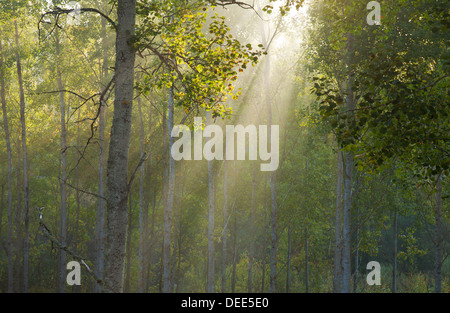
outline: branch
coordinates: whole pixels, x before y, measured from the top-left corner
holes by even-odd
[[[43,213],[42,212],[44,208],[44,207],[40,208],[37,208],[37,209],[39,213],[39,228],[43,233],[45,237],[46,237],[55,245],[60,249],[63,250],[69,254],[76,260],[80,262],[85,267],[88,272],[101,287],[103,285],[103,281],[97,276],[87,264],[85,261],[87,259],[77,254],[71,250],[68,246],[64,245],[53,235],[49,229],[45,224],[43,221],[42,217]]]
[[[144,152],[141,158],[132,175],[128,184],[128,191],[130,190],[131,186],[137,172],[142,165],[148,157],[148,154]]]

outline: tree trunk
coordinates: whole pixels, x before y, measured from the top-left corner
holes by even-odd
[[[357,291],[358,276],[359,254],[359,209],[357,206],[356,219],[356,223],[355,246],[355,265],[353,287],[353,293],[356,293]]]
[[[234,218],[233,235],[233,262],[232,269],[231,288],[231,293],[235,293],[236,279],[236,275],[237,255],[237,213],[236,208],[232,214],[234,214]]]
[[[269,175],[271,198],[271,216],[270,220],[271,228],[271,238],[270,261],[270,293],[276,293],[277,271],[277,252],[278,248],[277,229],[277,203],[276,180],[276,171],[272,171]],[[269,91],[270,93],[270,53],[267,51],[265,58],[264,84],[265,92],[265,101],[267,114],[268,130],[268,146],[271,145],[272,110]],[[263,40],[263,44],[267,49],[268,45],[267,39],[263,28],[262,34]]]
[[[8,218],[7,237],[7,253],[8,263],[7,267],[8,277],[8,293],[13,293],[13,287],[14,278],[13,269],[13,223],[14,225],[12,207],[12,154],[8,120],[5,84],[5,76],[3,60],[2,40],[0,40],[0,92],[3,117],[3,127],[5,138],[7,154],[7,214]]]
[[[442,178],[443,172],[438,176],[436,187],[437,191],[436,196],[435,225],[435,286],[435,293],[441,293],[442,281],[442,238],[441,234],[442,212]]]
[[[343,238],[342,261],[342,293],[349,293],[351,286],[351,229],[351,201],[352,197],[351,193],[352,185],[353,163],[353,155],[350,151],[346,155],[346,164],[344,188],[344,202],[343,225]]]
[[[287,259],[287,267],[286,286],[286,293],[290,293],[291,273],[291,252],[292,254],[291,247],[291,241],[292,229],[291,224],[289,224],[288,229],[288,240]]]
[[[95,272],[101,280],[103,276],[104,260],[104,239],[105,217],[105,201],[103,198],[105,195],[105,154],[106,148],[105,135],[106,113],[106,101],[102,99],[100,106],[98,135],[99,137],[99,162],[98,185],[97,209],[96,216],[96,263]],[[103,18],[101,23],[102,41],[102,48],[103,58],[101,75],[100,87],[101,91],[105,86],[106,81],[108,78],[108,62],[106,40],[106,22]],[[94,289],[95,292],[101,292],[101,286],[96,283]]]
[[[127,176],[128,172],[128,159],[130,139],[134,78],[134,70],[135,52],[132,46],[132,40],[135,33],[136,5],[136,0],[118,0],[117,5],[118,20],[116,38],[115,88],[114,112],[111,132],[107,171],[106,193],[107,199],[107,222],[105,246],[105,252],[104,287],[106,292],[123,292],[123,287],[125,253],[128,218],[127,206],[128,188]]]
[[[21,142],[22,140],[23,166],[23,171],[24,205],[24,234],[23,257],[23,292],[28,293],[29,248],[29,192],[27,154],[26,132],[25,109],[25,103],[23,83],[22,70],[19,51],[19,38],[17,20],[14,20],[15,30],[16,58],[20,100],[20,119],[22,131],[22,135]]]
[[[264,237],[263,241],[262,258],[262,273],[261,288],[261,292],[264,293],[265,287],[266,265],[266,255],[267,237],[267,233],[266,229],[268,228],[267,215],[267,209],[268,205],[266,202],[264,205]],[[267,180],[265,180],[264,190],[268,189],[267,188]]]
[[[305,292],[308,293],[309,293],[309,248],[308,228],[307,225],[305,225]]]
[[[350,293],[351,277],[351,216],[352,194],[352,180],[354,163],[353,154],[350,150],[345,156],[344,194],[343,217],[343,237],[342,260],[342,293]],[[348,74],[346,105],[348,110],[352,110],[354,107],[354,100],[352,88],[354,79],[354,75],[352,72]],[[352,46],[353,38],[351,34],[347,34],[347,54],[347,64],[350,68],[352,61],[353,50]]]
[[[223,190],[224,194],[223,215],[223,219],[224,227],[222,237],[222,281],[221,279],[222,287],[222,293],[226,293],[226,278],[227,256],[227,241],[228,229],[227,225],[228,219],[228,168],[228,162],[224,159],[224,183]]]
[[[23,289],[23,265],[21,256],[23,251],[23,226],[22,217],[23,203],[22,194],[23,190],[22,173],[22,169],[21,164],[23,164],[22,159],[22,155],[20,135],[16,141],[17,159],[17,163],[16,170],[17,168],[16,182],[16,205],[15,226],[16,234],[14,268],[14,275],[15,279],[13,283],[16,292],[21,292]]]
[[[64,88],[62,82],[62,75],[60,67],[61,60],[60,59],[60,41],[58,28],[56,30],[56,57],[57,81],[59,90],[60,110],[61,144],[60,142],[61,154],[61,172],[60,195],[60,211],[60,240],[62,245],[65,247],[67,239],[67,202],[66,189],[67,157],[66,150],[67,146],[66,139],[65,107],[64,94],[63,90]],[[65,293],[66,279],[66,252],[62,249],[60,252],[60,285],[59,289],[61,293]]]
[[[254,165],[253,167],[252,186],[251,212],[250,213],[250,232],[249,253],[249,257],[248,280],[248,293],[251,293],[253,288],[253,272],[252,274],[254,258],[255,242],[255,213],[256,207],[255,209],[256,195],[256,166]]]
[[[139,250],[138,254],[139,260],[138,286],[138,292],[143,294],[144,290],[145,256],[144,257],[145,244],[146,244],[145,240],[144,219],[144,181],[145,167],[141,165],[140,172],[139,197]],[[142,158],[144,154],[144,146],[145,132],[142,113],[141,102],[140,96],[137,99],[139,112],[140,130],[140,152]]]
[[[343,163],[343,152],[339,150],[337,154],[337,172],[336,203],[335,226],[335,236],[334,259],[334,267],[333,290],[334,293],[338,293],[341,291],[342,281],[342,270],[341,266],[342,250],[342,217],[343,207],[342,209],[343,201],[343,182],[344,178]]]
[[[128,204],[128,225],[127,234],[126,255],[126,274],[125,285],[124,289],[125,293],[129,293],[130,292],[131,270],[131,264],[132,244],[131,240],[132,232],[132,218],[133,214],[132,209],[132,200],[131,191],[128,197],[129,206]]]
[[[167,133],[169,138],[168,155],[169,159],[168,178],[167,200],[164,215],[164,243],[163,256],[164,260],[163,285],[163,292],[168,293],[172,291],[170,276],[171,268],[170,264],[171,246],[172,219],[174,198],[175,180],[175,165],[174,160],[170,152],[174,141],[173,137],[171,136],[171,132],[174,126],[174,91],[173,86],[169,90],[168,126]]]
[[[397,251],[398,243],[397,245],[398,235],[398,210],[399,209],[395,208],[394,216],[394,220],[393,241],[393,272],[392,289],[392,293],[396,293],[397,289]]]
[[[207,293],[214,293],[214,279],[215,267],[214,256],[215,252],[214,245],[214,238],[215,208],[215,201],[214,178],[214,165],[212,160],[207,160],[208,174],[208,185],[209,193],[208,230],[208,264],[207,287]],[[207,123],[208,125],[212,124],[211,112],[207,111]]]

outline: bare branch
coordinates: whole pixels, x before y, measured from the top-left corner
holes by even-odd
[[[43,207],[41,208],[37,208],[39,215],[39,228],[42,232],[46,238],[47,238],[56,246],[60,249],[63,250],[69,254],[76,260],[80,262],[85,267],[88,272],[101,287],[103,285],[103,281],[95,274],[87,264],[85,260],[88,260],[72,251],[68,246],[64,245],[52,234],[50,230],[47,226],[43,221],[43,212],[42,212],[44,208]]]

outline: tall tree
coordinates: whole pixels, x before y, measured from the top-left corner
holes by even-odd
[[[335,228],[334,255],[334,262],[333,291],[336,293],[340,292],[342,283],[342,269],[341,265],[342,245],[342,222],[343,188],[343,180],[344,176],[343,165],[343,152],[338,150],[337,155],[337,172],[336,195]]]
[[[3,59],[3,48],[2,44],[3,40],[0,40],[0,95],[2,107],[3,119],[3,127],[5,138],[7,154],[7,213],[8,219],[7,238],[8,274],[8,292],[12,294],[13,290],[14,275],[13,268],[13,225],[12,198],[12,154],[8,118],[5,82],[5,67]]]
[[[106,197],[107,201],[107,221],[105,243],[105,251],[104,288],[106,292],[123,292],[125,251],[128,220],[127,203],[128,191],[128,159],[130,139],[132,106],[133,100],[134,74],[135,51],[133,45],[133,40],[135,32],[136,14],[136,0],[117,0],[117,13],[118,21],[116,31],[115,91],[114,108],[107,167]]]
[[[167,293],[171,292],[171,270],[170,261],[172,224],[173,210],[175,191],[175,163],[171,153],[170,154],[174,140],[171,134],[174,124],[174,89],[172,85],[169,90],[168,113],[168,138],[169,136],[168,155],[169,160],[168,169],[168,182],[166,206],[164,212],[164,226],[163,265],[163,292]]]
[[[208,293],[213,293],[214,291],[215,262],[214,231],[215,217],[215,195],[214,180],[215,174],[213,160],[207,160],[208,174],[208,205],[208,257],[207,287],[206,289]],[[212,124],[211,112],[207,111],[206,116],[207,124],[210,125]],[[214,135],[217,136],[217,134]]]
[[[60,117],[61,139],[60,145],[61,153],[61,171],[60,194],[61,203],[60,212],[60,239],[63,246],[67,245],[67,199],[66,190],[67,168],[67,145],[66,122],[65,110],[64,91],[62,80],[61,60],[60,53],[60,38],[58,28],[56,31],[56,59],[57,81],[59,91],[60,109]],[[66,251],[62,249],[60,252],[60,261],[59,265],[60,269],[60,284],[59,289],[61,293],[65,292],[66,280]]]
[[[95,270],[98,277],[102,279],[103,275],[104,257],[104,238],[105,216],[105,202],[104,198],[105,194],[105,154],[106,150],[105,133],[106,115],[107,105],[106,101],[102,97],[99,109],[98,133],[99,139],[99,154],[98,189],[96,222],[96,266]],[[102,65],[100,77],[100,90],[104,89],[106,86],[109,72],[108,67],[107,43],[106,20],[102,19],[101,24],[102,44],[101,48],[102,54]],[[94,288],[95,292],[101,292],[101,286],[97,283]]]
[[[17,20],[14,20],[15,32],[16,56],[16,61],[18,81],[19,86],[20,108],[21,138],[22,147],[23,177],[24,203],[24,232],[23,255],[23,292],[28,293],[29,258],[29,193],[28,170],[27,145],[26,132],[27,134],[25,111],[25,99],[22,68],[20,55],[19,34]]]

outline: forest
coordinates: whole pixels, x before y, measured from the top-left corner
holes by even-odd
[[[449,200],[450,134],[450,2],[443,0],[1,0],[0,9],[0,293],[450,293],[450,211]]]

